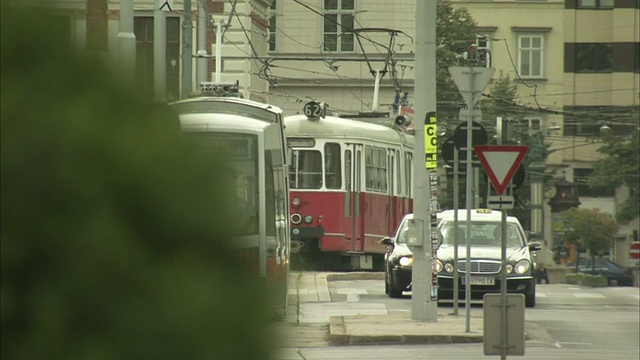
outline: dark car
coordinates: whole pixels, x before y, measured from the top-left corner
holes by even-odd
[[[483,209],[472,210],[471,220],[470,257],[470,272],[471,300],[481,301],[486,293],[500,293],[501,263],[502,249],[501,216],[500,212]],[[454,270],[458,275],[458,299],[465,300],[466,260],[466,210],[459,210],[459,220],[457,230],[453,226],[453,211],[445,211],[439,214],[437,260],[434,266],[438,279],[438,302],[452,301],[454,294]],[[507,220],[507,293],[520,293],[525,295],[525,306],[530,307],[535,306],[535,266],[533,251],[541,250],[541,244],[537,242],[527,243],[526,235],[517,218],[509,216]],[[412,214],[408,214],[404,218],[393,237],[383,238],[380,243],[390,246],[390,250],[385,256],[385,292],[391,297],[400,297],[403,292],[411,289],[412,268],[413,260],[410,246],[415,227]],[[453,233],[458,231],[458,265],[454,267],[454,240]]]
[[[632,270],[615,263],[605,258],[597,257],[593,258],[587,257],[585,258],[579,258],[578,263],[578,272],[581,273],[593,275],[601,275],[607,278],[608,285],[610,286],[614,285],[623,286],[634,286],[634,279]],[[567,265],[571,268],[576,268],[576,263],[574,262]]]
[[[412,279],[412,273],[413,255],[408,245],[415,236],[415,227],[413,223],[413,214],[407,214],[403,219],[393,237],[385,237],[379,243],[387,245],[391,248],[385,255],[384,259],[385,271],[385,293],[393,298],[401,297],[404,291],[409,291]]]

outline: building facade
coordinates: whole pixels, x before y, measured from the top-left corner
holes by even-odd
[[[239,0],[234,2],[219,0],[191,0],[191,26],[184,21],[185,0],[131,0],[133,4],[136,63],[135,76],[152,98],[159,78],[154,73],[154,22],[160,10],[166,18],[166,76],[164,100],[176,99],[198,90],[198,83],[204,81],[238,82],[244,97],[279,105],[286,115],[300,113],[308,100],[323,101],[340,114],[374,111],[395,113],[400,103],[415,105],[415,26],[421,26],[421,19],[415,19],[416,0]],[[640,4],[634,0],[451,0],[452,7],[465,7],[477,23],[476,45],[489,53],[487,65],[496,68],[494,79],[504,73],[517,85],[519,114],[526,129],[544,132],[551,148],[544,172],[550,183],[562,181],[572,182],[582,207],[591,207],[614,213],[618,205],[628,197],[629,190],[625,187],[596,192],[586,186],[584,181],[601,155],[597,151],[601,143],[601,127],[621,136],[638,130],[640,99],[639,45],[640,41]],[[98,54],[119,67],[118,47],[122,0],[60,0],[51,3],[62,23],[68,24],[70,46]],[[631,264],[628,250],[630,242],[637,241],[639,224],[638,219],[622,225],[609,256],[624,265]],[[549,254],[557,244],[553,216],[548,201],[556,195],[554,185],[544,191],[542,228]],[[190,39],[192,56],[191,67],[186,67],[182,60],[186,48],[185,39]],[[220,62],[216,68],[217,34],[220,39]]]

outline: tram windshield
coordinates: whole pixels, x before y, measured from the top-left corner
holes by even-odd
[[[342,173],[341,150],[340,145],[336,143],[326,143],[322,153],[318,150],[294,150],[292,161],[289,168],[290,184],[290,189],[320,189],[324,186],[327,189],[342,189]]]
[[[225,165],[227,168],[220,173],[227,176],[235,192],[235,206],[230,210],[234,215],[235,220],[232,228],[233,233],[241,236],[258,235],[258,205],[259,207],[257,140],[257,135],[216,132],[191,132],[187,135],[195,140],[199,147],[215,156],[222,156],[226,161]]]
[[[290,182],[290,189],[321,189],[323,181],[322,172],[322,165],[323,161],[321,152],[317,150],[294,150],[292,159],[289,170]]]

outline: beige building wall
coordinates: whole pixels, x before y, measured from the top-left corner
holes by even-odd
[[[305,102],[311,100],[324,101],[333,109],[342,113],[356,113],[360,111],[369,111],[373,110],[374,78],[371,70],[384,70],[384,60],[391,37],[387,31],[361,33],[370,41],[362,41],[363,50],[356,41],[354,52],[331,53],[323,51],[323,38],[322,17],[312,9],[322,13],[323,0],[304,1],[311,9],[305,7],[291,0],[277,0],[277,50],[269,54],[276,58],[270,71],[278,79],[277,86],[270,87],[270,101],[283,109],[285,115],[298,113]],[[394,59],[398,60],[396,68],[402,78],[402,86],[405,91],[413,92],[414,68],[413,55],[415,47],[412,40],[415,36],[415,0],[402,0],[396,1],[372,0],[366,2],[356,1],[356,28],[385,28],[402,31],[395,36]],[[392,111],[391,106],[396,94],[390,78],[391,68],[387,68],[387,73],[381,78],[378,111]],[[371,69],[365,61],[365,54],[371,62]],[[287,58],[296,60],[276,60],[279,58]]]

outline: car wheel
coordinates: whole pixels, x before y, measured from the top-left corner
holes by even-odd
[[[525,306],[528,308],[535,307],[536,301],[535,295],[535,291],[525,295]]]
[[[398,298],[402,297],[402,289],[398,288],[396,284],[393,283],[392,277],[389,277],[389,291],[388,293],[389,297],[394,298]]]

